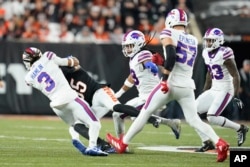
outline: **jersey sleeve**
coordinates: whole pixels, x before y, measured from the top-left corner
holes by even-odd
[[[52,60],[56,55],[54,52],[48,51],[44,53],[43,56],[45,56],[48,60]]]
[[[68,58],[62,58],[58,57],[55,53],[51,52],[48,52],[47,57],[49,60],[53,60],[55,63],[56,64],[60,66],[68,66]]]
[[[234,59],[234,54],[233,50],[229,47],[225,47],[224,50],[223,55],[223,59],[224,61],[228,59]]]
[[[61,58],[57,56],[54,52],[48,51],[46,52],[42,55],[46,57],[48,61],[52,61],[51,60],[55,62],[55,64],[59,65],[60,66],[68,66],[68,58]]]
[[[152,57],[152,53],[150,51],[144,50],[138,53],[139,54],[138,57],[138,63],[141,63],[145,61],[150,60],[151,62]]]
[[[172,37],[172,33],[171,29],[167,28],[165,28],[160,34],[160,39],[162,39],[167,37],[171,38]]]

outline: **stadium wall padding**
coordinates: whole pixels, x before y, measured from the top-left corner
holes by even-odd
[[[93,78],[99,82],[106,83],[110,83],[114,91],[117,91],[122,85],[129,73],[128,62],[128,58],[124,57],[121,50],[121,45],[109,44],[105,44],[101,45],[99,44],[57,43],[34,43],[12,42],[8,42],[0,41],[0,73],[5,82],[5,87],[0,89],[0,114],[20,114],[51,115],[55,115],[49,106],[49,100],[40,92],[26,85],[24,81],[26,70],[22,62],[22,54],[24,49],[28,47],[36,47],[40,48],[42,52],[48,51],[49,50],[55,52],[58,56],[63,57],[71,55],[78,58],[82,67],[86,69]],[[199,51],[199,53],[195,64],[194,77],[197,87],[195,91],[196,95],[201,92],[204,82],[205,67]],[[137,89],[133,88],[127,92],[120,100],[123,103],[129,99],[137,95]],[[162,46],[148,46],[152,49],[161,53],[162,51]],[[245,54],[240,56],[246,56]]]

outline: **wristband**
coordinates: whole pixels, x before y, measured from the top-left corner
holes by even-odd
[[[129,88],[133,86],[134,84],[130,82],[126,79],[124,83],[125,86],[129,87]]]

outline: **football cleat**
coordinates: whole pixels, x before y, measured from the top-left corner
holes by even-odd
[[[93,147],[91,148],[87,148],[84,153],[85,155],[94,156],[108,156],[108,153],[103,151],[97,147]]]
[[[215,148],[215,147],[212,142],[213,141],[208,140],[206,141],[205,141],[203,146],[200,148],[194,151],[197,152],[205,152],[209,150],[214,150]]]
[[[107,149],[104,151],[110,154],[115,153],[116,153],[116,149],[113,147],[111,147]]]
[[[159,128],[160,120],[156,119],[155,122],[152,123],[152,124],[155,128]]]
[[[108,142],[104,141],[102,143],[98,145],[98,149],[99,148],[103,151],[109,153],[116,153],[115,148],[111,146]]]
[[[128,145],[123,143],[122,140],[122,138],[118,139],[114,137],[109,133],[108,133],[106,137],[108,141],[116,150],[116,152],[121,154],[122,153],[126,152],[126,149]]]
[[[72,143],[76,149],[78,149],[83,155],[85,153],[86,147],[85,148],[84,144],[81,143],[81,141],[74,139],[72,139]]]
[[[222,161],[226,160],[227,156],[228,156],[229,144],[225,141],[223,139],[219,139],[218,143],[216,144],[217,150],[217,162],[224,162]]]
[[[238,133],[238,146],[240,146],[245,142],[246,136],[247,131],[248,133],[249,128],[247,126],[243,125],[241,125],[241,128],[237,131]]]
[[[161,123],[166,125],[170,127],[174,134],[177,140],[178,139],[179,139],[181,131],[181,120],[179,119],[167,119],[161,118]]]

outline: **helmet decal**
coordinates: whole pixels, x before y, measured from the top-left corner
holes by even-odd
[[[180,21],[186,21],[186,18],[183,10],[178,9],[178,10],[180,14]]]
[[[143,36],[142,35],[138,33],[134,32],[136,33],[133,33],[132,32],[131,37],[135,39],[140,39],[138,38]]]
[[[215,35],[222,35],[221,31],[217,29],[215,29],[214,32]]]

